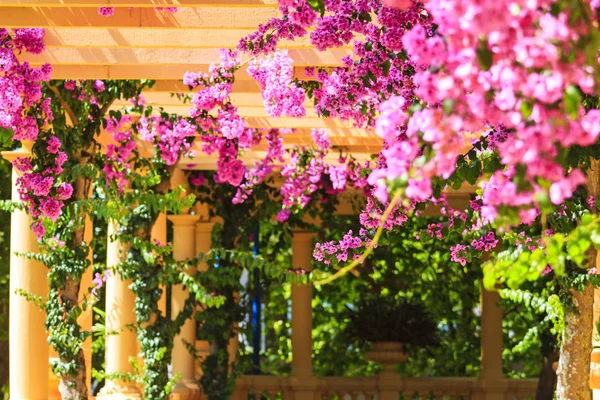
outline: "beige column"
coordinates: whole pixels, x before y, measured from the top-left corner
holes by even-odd
[[[45,313],[35,304],[16,292],[21,290],[36,296],[48,297],[47,268],[40,262],[16,255],[15,253],[39,252],[37,240],[30,228],[31,220],[26,211],[14,210],[11,216],[9,320],[9,360],[10,378],[9,383],[11,400],[39,400],[48,398],[49,382],[49,352],[45,324]],[[13,167],[12,178],[12,201],[19,201],[16,183],[18,172]],[[11,161],[15,158],[27,156],[26,152],[3,153],[3,157]]]
[[[90,264],[84,273],[81,280],[79,299],[81,304],[83,302],[83,298],[86,297],[90,300],[90,290],[92,286],[93,274],[93,253],[90,248],[88,256]],[[92,338],[90,335],[84,343],[83,347],[86,370],[86,381],[88,389],[88,393],[91,393],[92,347]],[[93,304],[89,301],[87,308],[83,311],[78,320],[81,327],[82,331],[89,331],[92,329],[93,321]],[[86,215],[84,237],[85,242],[89,245],[93,238],[93,224],[90,217]]]
[[[180,334],[175,337],[172,355],[172,370],[173,374],[180,374],[181,378],[177,383],[174,392],[180,395],[181,400],[186,400],[190,399],[198,393],[199,389],[195,379],[195,360],[194,355],[189,352],[186,343],[193,345],[196,343],[196,321],[192,318],[187,320],[181,329]],[[192,258],[196,255],[195,244],[195,227],[199,217],[195,215],[188,215],[183,215],[169,216],[168,218],[173,224],[173,256],[175,260],[181,261]],[[189,296],[189,290],[182,285],[173,285],[171,293],[171,309],[173,318],[175,318],[183,308],[186,300]],[[194,268],[186,271],[191,274],[195,273]]]
[[[106,342],[105,353],[107,374],[126,373],[133,373],[134,369],[129,359],[136,359],[137,339],[136,333],[127,326],[135,323],[135,296],[129,287],[131,280],[124,281],[113,269],[113,274],[106,281]],[[141,393],[136,384],[118,379],[108,379],[104,387],[99,394],[98,398],[107,399],[141,399]],[[111,236],[116,232],[117,226],[116,222],[109,222],[108,231],[109,238],[107,246],[107,267],[112,268],[119,264],[126,255],[128,248],[127,244],[111,240]]]
[[[502,358],[502,309],[498,304],[499,296],[497,292],[490,292],[482,287],[481,302],[481,378],[486,400],[504,400],[505,385],[505,381],[503,377]]]
[[[292,314],[291,328],[292,356],[291,376],[295,400],[313,400],[317,380],[313,377],[312,358],[312,283],[301,283],[292,285],[291,292]],[[310,271],[312,262],[313,239],[316,234],[305,232],[294,232],[292,239],[292,268]]]

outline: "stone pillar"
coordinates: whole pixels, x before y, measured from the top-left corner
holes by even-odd
[[[317,382],[313,376],[312,359],[312,283],[301,283],[292,285],[291,294],[292,312],[291,331],[292,354],[291,379],[295,400],[313,400],[315,390]],[[305,232],[294,232],[292,239],[292,269],[311,270],[313,244],[312,241],[316,234]]]
[[[505,393],[505,381],[503,377],[502,352],[503,333],[502,330],[502,309],[498,304],[499,296],[497,292],[492,292],[485,290],[482,286],[481,303],[481,377],[485,400],[504,400]]]
[[[90,290],[92,286],[93,274],[93,253],[90,248],[88,256],[90,264],[81,279],[79,298],[80,302],[82,302],[84,297],[90,298]],[[88,389],[88,393],[91,394],[92,346],[92,338],[90,335],[83,344],[84,357],[86,366],[86,382]],[[83,311],[78,320],[81,327],[82,331],[88,331],[92,329],[93,321],[93,304],[88,301],[88,307]],[[90,217],[86,215],[84,237],[85,242],[89,245],[93,238],[93,224]]]
[[[137,341],[137,334],[127,326],[135,323],[135,296],[129,287],[131,280],[123,281],[115,271],[106,281],[106,344],[105,353],[107,374],[118,373],[134,373],[134,368],[129,359],[136,359]],[[141,399],[141,392],[135,383],[126,382],[120,379],[109,379],[97,398],[108,399]],[[107,267],[111,268],[119,264],[126,255],[128,248],[127,244],[111,240],[111,236],[116,232],[117,226],[116,222],[109,222],[108,229],[109,240],[107,246]]]
[[[15,253],[39,252],[37,240],[30,227],[31,219],[25,211],[14,210],[11,216],[9,317],[9,362],[10,378],[9,383],[11,400],[40,400],[48,398],[49,382],[49,349],[45,325],[45,313],[35,304],[16,292],[22,290],[37,296],[47,297],[48,291],[47,270],[43,263],[16,255]],[[13,167],[12,178],[12,201],[19,201],[16,183],[18,172]],[[30,153],[24,152],[3,153],[3,157],[11,161],[18,157],[26,157]]]
[[[180,334],[175,337],[172,355],[172,370],[173,374],[181,374],[181,378],[177,383],[174,392],[180,395],[181,400],[189,400],[199,392],[199,388],[195,379],[195,360],[194,355],[189,353],[186,342],[194,346],[196,342],[196,321],[192,318],[187,320],[181,329]],[[181,261],[192,258],[196,255],[195,242],[195,227],[199,217],[195,215],[176,215],[167,217],[173,224],[173,256],[175,260]],[[183,308],[186,300],[189,296],[189,290],[182,285],[173,285],[171,293],[171,307],[173,319],[175,318]],[[196,270],[189,270],[188,273],[193,274]]]

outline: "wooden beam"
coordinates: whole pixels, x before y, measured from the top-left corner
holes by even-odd
[[[379,141],[382,139],[374,133],[374,129],[361,129],[353,127],[352,123],[348,121],[342,121],[337,119],[323,118],[294,118],[280,117],[276,118],[270,117],[264,118],[252,117],[246,119],[248,126],[252,127],[261,128],[322,128],[331,130],[344,129],[347,133],[351,133],[355,137],[365,138],[370,137],[374,137]]]
[[[206,170],[215,170],[217,157],[212,155],[208,156],[203,153],[198,149],[196,155],[190,158],[182,158],[178,164],[178,167],[185,169]],[[264,159],[266,152],[262,150],[253,150],[248,151],[240,158],[246,166],[251,167],[257,162]],[[359,161],[363,162],[371,158],[371,153],[357,152],[352,155]],[[325,162],[332,164],[337,163],[339,156],[336,154],[328,154],[325,159]],[[286,154],[284,163],[278,164],[279,166],[284,165],[287,161],[288,157]]]
[[[70,28],[47,28],[44,41],[48,49],[64,47],[69,48],[125,48],[129,49],[146,48],[170,48],[203,49],[236,48],[242,38],[256,31],[252,29],[199,29],[165,28],[161,29],[149,28]],[[294,41],[283,40],[277,46],[282,49],[307,49],[311,48],[310,38],[307,36]],[[343,46],[342,48],[350,49],[350,46]]]
[[[221,5],[232,6],[277,7],[278,0],[219,0],[216,2],[213,0],[0,0],[0,7],[22,7],[26,6],[35,7],[113,7],[148,7],[152,8],[159,7],[200,7]]]
[[[174,103],[178,100],[176,99],[170,104],[161,103],[154,100],[150,100],[147,96],[143,96],[147,105],[161,108],[167,113],[185,116],[189,115],[189,110],[194,106],[189,103],[185,104],[179,103]],[[256,103],[252,105],[234,103],[238,108],[238,114],[245,118],[251,117],[256,118],[270,118],[263,106],[256,106]],[[316,119],[320,118],[316,113],[314,108],[306,107],[306,116],[302,119]],[[130,101],[124,100],[113,102],[112,110],[116,110],[125,106],[126,107],[131,105]]]
[[[153,87],[146,90],[145,93],[168,93],[166,94],[175,93],[189,93],[190,91],[187,85],[183,84],[181,77],[176,80],[160,80],[155,83]],[[260,86],[253,80],[239,80],[237,78],[233,84],[233,94],[251,94],[253,95],[260,94]]]
[[[90,65],[104,65],[108,64],[129,65],[187,65],[217,63],[220,61],[217,49],[195,49],[191,51],[187,49],[173,48],[117,48],[113,49],[99,48],[47,48],[42,54],[36,55],[25,53],[20,56],[21,61],[29,61],[33,66],[48,62],[54,66],[60,64],[85,66]],[[321,66],[328,67],[339,66],[343,57],[352,54],[349,49],[334,49],[321,52],[313,48],[308,49],[295,49],[289,50],[289,55],[294,61],[294,65],[302,67],[309,66]]]
[[[101,16],[96,8],[78,8],[74,7],[64,8],[40,7],[14,7],[0,12],[0,26],[7,28],[34,27],[49,28],[54,27],[133,28],[171,28],[214,29],[256,29],[258,25],[281,15],[276,7],[262,7],[216,6],[212,5],[199,8],[180,8],[176,13],[158,12],[151,8],[138,8],[130,9],[122,7],[117,8],[114,15],[110,17]],[[0,8],[4,5],[4,1],[0,0]]]
[[[51,77],[58,80],[67,79],[142,79],[164,80],[170,82],[182,79],[185,73],[189,71],[208,73],[208,64],[191,64],[183,65],[179,64],[167,65],[150,65],[146,64],[130,65],[119,65],[104,63],[106,64],[76,65],[52,64],[53,72]],[[244,67],[236,73],[236,81],[251,81],[254,85],[255,83],[247,73]],[[295,76],[302,80],[306,78],[303,67],[295,67]],[[42,63],[36,62],[32,66],[38,66]]]

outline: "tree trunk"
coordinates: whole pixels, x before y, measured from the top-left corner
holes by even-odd
[[[87,385],[87,379],[85,358],[83,348],[80,346],[74,360],[77,366],[76,375],[63,374],[60,378],[59,391],[63,400],[87,400],[89,396]],[[80,276],[68,276],[66,280],[64,288],[60,292],[60,298],[63,303],[65,308],[70,311],[75,307],[79,305],[79,294],[83,272]],[[90,189],[90,181],[79,177],[74,184],[75,201],[87,199]],[[85,226],[75,228],[72,246],[75,247],[79,246],[85,241]],[[77,333],[81,328],[77,322],[73,322],[77,325]],[[64,362],[68,362],[73,361],[70,359],[60,359]],[[87,159],[82,161],[82,165],[86,165]]]
[[[582,293],[574,290],[571,291],[573,302],[578,312],[570,312],[565,314],[565,331],[562,338],[559,363],[557,374],[557,389],[556,394],[558,400],[591,400],[591,394],[589,386],[590,363],[592,347],[593,311],[594,289],[592,285],[587,285]]]
[[[59,378],[61,378],[59,388],[60,393],[63,400],[86,400],[88,397],[88,392],[86,378],[86,368],[83,348],[80,348],[75,358],[76,363],[78,366],[76,375],[64,375]],[[61,297],[65,304],[69,304],[71,308],[78,304],[78,297],[81,280],[79,279],[75,280],[68,278],[65,284],[65,288],[61,293]],[[63,359],[62,362],[68,362],[72,360]]]
[[[578,312],[570,312],[565,314],[565,331],[563,335],[560,352],[559,366],[557,372],[557,399],[562,400],[576,399],[581,400],[591,400],[591,391],[589,386],[590,366],[592,347],[593,319],[594,287],[588,284],[582,293],[571,289],[574,306]],[[587,174],[587,185],[588,195],[600,196],[600,161],[592,159]],[[589,255],[589,267],[596,267],[596,251],[592,248]]]

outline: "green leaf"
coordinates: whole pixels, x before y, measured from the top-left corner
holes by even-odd
[[[454,100],[452,99],[445,99],[443,102],[443,109],[446,114],[449,115],[451,114],[454,106]]]
[[[565,111],[570,114],[571,118],[577,118],[577,113],[582,101],[582,97],[580,92],[578,88],[573,85],[569,85],[565,91],[564,103]]]
[[[391,65],[391,63],[389,59],[385,61],[384,62],[382,65],[382,72],[384,76],[387,76],[389,72]]]
[[[522,102],[520,109],[523,119],[526,120],[529,118],[532,112],[533,108],[532,104],[529,102],[526,101]]]
[[[481,69],[485,71],[489,70],[491,68],[493,61],[493,54],[489,49],[487,45],[487,41],[480,41],[480,42],[476,52],[478,60],[480,63]]]
[[[317,12],[319,12],[321,16],[323,16],[325,11],[324,2],[323,0],[307,0],[307,4],[308,4],[310,8]]]

